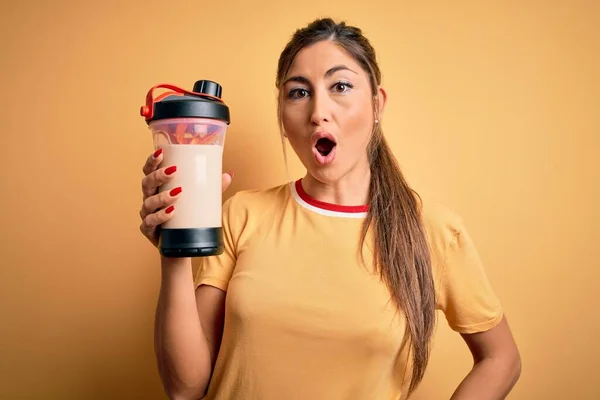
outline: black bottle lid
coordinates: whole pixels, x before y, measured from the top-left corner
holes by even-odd
[[[173,118],[205,118],[221,120],[230,125],[230,115],[228,106],[221,100],[222,88],[218,83],[208,80],[200,80],[195,83],[191,92],[176,86],[168,84],[160,84],[155,86],[150,89],[146,97],[146,104],[140,108],[140,115],[144,117],[147,123],[157,120]],[[170,89],[170,91],[162,94],[154,99],[154,91],[160,88]]]

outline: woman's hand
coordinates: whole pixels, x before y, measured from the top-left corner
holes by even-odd
[[[183,192],[183,188],[179,187],[174,188],[170,191],[164,191],[158,194],[158,188],[172,180],[177,172],[176,165],[159,168],[163,158],[162,149],[159,149],[148,157],[143,167],[144,178],[142,180],[143,203],[139,213],[141,219],[140,230],[153,245],[157,248],[159,236],[157,228],[162,224],[168,221],[174,215],[176,202]],[[224,174],[222,180],[222,190],[224,191],[228,188],[232,181],[233,173],[229,172]]]
[[[144,178],[142,180],[143,203],[139,213],[141,219],[140,230],[153,245],[157,248],[159,237],[157,227],[171,218],[175,209],[175,202],[181,194],[182,188],[178,187],[171,190],[158,193],[158,187],[172,180],[176,172],[176,166],[170,166],[159,168],[163,158],[162,149],[159,149],[148,157],[143,167]]]

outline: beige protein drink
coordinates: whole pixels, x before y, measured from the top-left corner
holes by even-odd
[[[163,146],[163,165],[177,165],[178,172],[169,183],[161,187],[160,191],[169,191],[174,188],[181,187],[185,193],[176,203],[177,211],[169,221],[162,225],[163,229],[183,228],[185,229],[221,227],[222,167],[222,161],[223,147],[218,145],[191,145],[169,144]]]
[[[153,135],[154,149],[163,149],[163,161],[160,167],[177,166],[177,171],[171,181],[159,188],[160,193],[181,186],[182,192],[175,205],[176,210],[171,219],[160,226],[159,252],[166,257],[197,257],[217,255],[223,252],[222,213],[222,158],[226,131],[230,122],[229,109],[221,99],[221,85],[211,81],[202,80],[196,82],[192,92],[167,84],[160,84],[150,89],[146,98],[146,105],[142,107],[140,112],[145,118]],[[154,89],[164,88],[172,90],[154,98]]]

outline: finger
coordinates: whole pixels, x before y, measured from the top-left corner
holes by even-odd
[[[162,153],[163,149],[158,149],[152,154],[148,156],[142,170],[143,170],[144,175],[148,175],[155,170],[156,170],[162,161],[163,157]]]
[[[166,222],[171,219],[174,214],[175,209],[176,208],[172,205],[157,212],[149,214],[144,218],[140,228],[145,235],[149,237],[153,236],[158,226]]]
[[[155,195],[146,198],[143,203],[142,207],[140,211],[140,217],[143,219],[149,214],[153,213],[162,208],[165,208],[169,206],[174,204],[181,195],[182,191],[182,187],[177,187],[169,191],[165,191]]]
[[[168,167],[159,169],[153,172],[146,176],[142,180],[142,189],[144,201],[148,197],[156,194],[158,187],[169,182],[173,177],[177,169],[176,166],[170,166]]]
[[[235,174],[231,171],[228,172],[223,174],[222,177],[222,191],[224,192],[230,185],[232,181],[234,175]]]
[[[152,228],[148,226],[143,222],[142,222],[139,227],[141,233],[148,238],[154,243],[155,242],[155,238],[156,228]]]

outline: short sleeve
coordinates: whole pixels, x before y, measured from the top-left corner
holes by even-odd
[[[498,324],[502,318],[503,313],[501,305],[490,283],[479,255],[471,237],[461,222],[455,228],[446,249],[445,260],[441,278],[438,305],[445,315],[451,329],[460,333],[475,333],[488,330]]]
[[[199,264],[194,277],[195,288],[203,284],[213,286],[227,292],[228,285],[234,270],[237,258],[236,253],[236,228],[232,213],[232,205],[235,195],[224,202],[222,208],[222,223],[224,247],[224,251],[219,255],[199,258]]]

